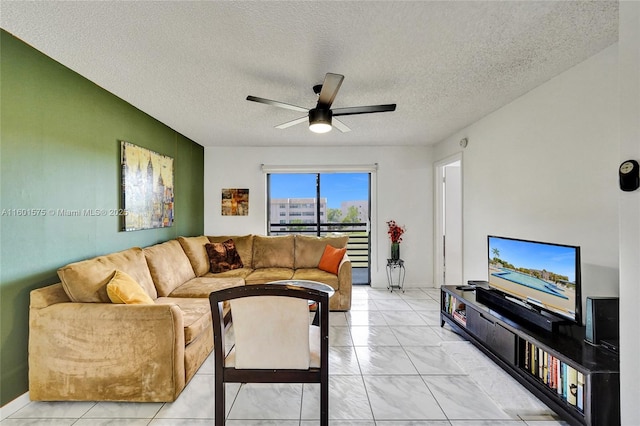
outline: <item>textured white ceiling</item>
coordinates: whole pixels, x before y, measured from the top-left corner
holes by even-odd
[[[618,2],[601,1],[455,1],[361,1],[193,2],[179,1],[157,2],[4,2],[0,3],[0,26],[75,71],[204,146],[229,145],[262,146],[419,145],[436,143],[617,41],[618,35]],[[300,117],[301,113],[245,101],[248,94],[311,108],[316,104],[312,86],[321,83],[326,71],[346,75],[333,107],[397,103],[396,112],[341,117],[351,133],[312,134],[304,123],[281,131],[273,126]]]

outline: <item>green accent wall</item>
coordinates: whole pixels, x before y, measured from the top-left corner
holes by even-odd
[[[57,282],[57,269],[68,263],[137,246],[144,247],[180,236],[202,235],[204,227],[204,148],[7,33],[0,31],[0,265],[0,407],[28,391],[28,323],[29,291]],[[48,210],[120,209],[120,140],[124,140],[174,158],[175,211],[173,227],[121,233],[119,216],[87,217],[16,215],[30,209]]]

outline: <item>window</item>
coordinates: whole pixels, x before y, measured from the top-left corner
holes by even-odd
[[[329,232],[341,232],[365,230],[369,221],[369,195],[370,173],[269,173],[268,178],[268,211],[269,223],[282,225],[283,221],[290,224],[290,232],[314,234],[319,235]],[[270,227],[269,233],[276,232],[282,234],[282,227],[278,226],[277,230]]]
[[[370,243],[369,226],[371,207],[370,196],[374,173],[378,165],[354,167],[358,172],[339,167],[325,167],[326,173],[311,171],[312,167],[278,166],[262,166],[266,175],[267,191],[267,215],[269,235],[301,234],[306,235],[323,235],[336,232],[349,235],[348,254],[352,264],[353,284],[370,284]]]

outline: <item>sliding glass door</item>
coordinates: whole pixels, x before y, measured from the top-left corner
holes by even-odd
[[[349,235],[348,253],[353,265],[353,284],[369,284],[370,280],[369,262],[370,258],[370,187],[371,177],[370,173],[268,173],[267,177],[268,197],[267,195],[268,231],[270,235],[279,235],[291,233],[322,236],[332,233],[344,233]]]

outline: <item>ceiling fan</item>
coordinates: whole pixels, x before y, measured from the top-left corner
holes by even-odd
[[[352,130],[341,121],[333,117],[348,115],[362,114],[394,111],[396,108],[396,104],[377,105],[339,108],[331,109],[331,106],[344,79],[343,75],[331,73],[327,73],[323,83],[318,85],[313,86],[313,91],[318,95],[318,99],[316,107],[311,109],[301,107],[294,105],[253,96],[247,96],[246,100],[306,113],[307,115],[291,121],[286,122],[275,127],[279,129],[284,129],[304,122],[308,120],[310,130],[316,133],[325,133],[331,130],[333,126],[344,132],[348,132]]]

